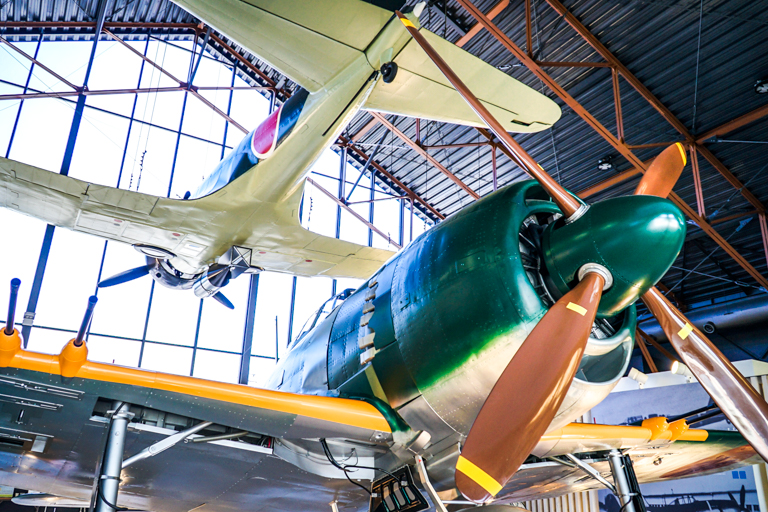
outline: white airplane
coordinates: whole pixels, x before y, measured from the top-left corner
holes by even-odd
[[[312,276],[367,278],[392,255],[390,251],[363,246],[309,232],[300,225],[299,209],[308,170],[360,109],[476,126],[485,126],[410,37],[392,11],[358,0],[254,1],[227,0],[214,2],[183,0],[178,4],[231,38],[300,85],[289,99],[240,142],[187,200],[165,198],[93,184],[0,157],[0,205],[55,225],[132,245],[147,255],[147,264],[102,281],[100,286],[110,286],[148,275],[169,288],[192,289],[199,298],[212,296],[230,308],[232,304],[219,291],[237,275],[265,270]],[[452,66],[462,70],[467,82],[509,131],[526,133],[547,129],[560,118],[560,109],[553,101],[432,33],[421,30]],[[416,25],[423,4],[408,14]]]

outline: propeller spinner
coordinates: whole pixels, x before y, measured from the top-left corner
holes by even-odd
[[[600,301],[605,277],[597,265],[579,273],[580,282],[551,308],[520,347],[488,396],[469,433],[456,468],[456,484],[466,497],[476,502],[486,502],[498,493],[517,470],[551,423],[578,368]],[[634,302],[639,294],[659,322],[675,348],[715,402],[763,458],[768,460],[768,405],[705,336],[652,285],[663,273],[650,283],[634,283],[636,291],[627,298]],[[519,160],[552,198],[565,216],[566,224],[577,222],[589,209],[551,178],[503,128],[430,45],[410,20],[397,10],[397,14],[406,29],[469,105],[499,139]],[[664,150],[648,168],[636,190],[635,195],[667,197],[686,164],[685,149],[678,143]],[[675,250],[666,264],[665,272],[677,254]],[[621,223],[614,223],[614,230],[622,228]],[[668,255],[662,254],[653,259],[661,260]]]

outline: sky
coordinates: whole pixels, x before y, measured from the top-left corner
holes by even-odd
[[[99,297],[88,342],[90,360],[230,382],[238,381],[250,279],[242,275],[222,290],[236,307],[232,312],[211,299],[201,301],[190,291],[171,290],[156,285],[147,277],[114,287],[96,290],[98,280],[144,264],[144,257],[128,245],[105,241],[97,237],[56,227],[34,322],[27,349],[57,354],[79,326],[89,296],[97,291]],[[88,96],[73,155],[70,176],[93,183],[180,199],[187,190],[194,190],[244,134],[190,94],[184,102],[184,91],[147,94],[117,94]],[[292,275],[262,272],[259,279],[249,385],[263,385],[275,364],[276,349],[281,357],[287,351],[289,331],[295,339],[307,319],[332,295],[332,279],[297,277],[292,325],[291,320]],[[54,172],[60,171],[77,97],[65,99],[0,100],[0,155]],[[0,316],[7,312],[8,284],[13,277],[22,279],[16,321],[22,322],[46,227],[45,223],[2,208],[0,213],[5,239],[13,248],[0,254]],[[100,41],[88,83],[91,91],[175,86],[179,85],[150,65],[141,66],[143,60],[115,41]],[[16,45],[39,61],[76,86],[83,84],[92,42],[46,42],[28,41]],[[67,91],[72,89],[37,65],[30,76],[30,62],[6,45],[0,45],[0,95],[21,93],[28,79],[29,92]],[[269,101],[255,90],[200,91],[210,101],[250,131],[268,115]],[[192,42],[130,42],[129,44],[182,80],[189,76]],[[301,225],[312,231],[335,237],[338,206],[314,186],[306,184]],[[194,80],[195,86],[248,86],[231,68],[207,56],[202,59]],[[312,179],[331,192],[339,191],[340,156],[328,148],[312,167]],[[374,201],[374,225],[397,241],[401,200]],[[369,229],[347,212],[341,211],[340,239],[368,245]],[[349,201],[370,200],[370,177],[364,175]],[[348,194],[360,171],[348,164],[346,190]],[[361,280],[338,280],[336,290],[359,287]],[[420,217],[414,216],[414,238],[429,227]],[[395,249],[374,232],[372,246]],[[367,219],[371,202],[351,206]],[[392,197],[376,185],[374,199]],[[404,241],[410,239],[407,226]]]

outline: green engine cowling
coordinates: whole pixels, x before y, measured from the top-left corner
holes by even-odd
[[[653,196],[636,195],[605,200],[591,205],[584,215],[572,223],[566,223],[562,220],[549,226],[545,232],[543,241],[544,259],[552,282],[561,294],[567,293],[578,281],[577,273],[582,266],[588,263],[598,263],[611,271],[614,284],[602,294],[597,317],[613,316],[633,303],[668,271],[682,247],[686,232],[685,221],[681,211],[670,200]]]

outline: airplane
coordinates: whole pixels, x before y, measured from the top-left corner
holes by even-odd
[[[196,2],[181,3],[300,84],[287,101],[247,135],[184,201],[91,184],[0,157],[0,205],[65,228],[129,244],[146,256],[146,264],[101,281],[100,287],[112,286],[148,275],[159,284],[173,289],[192,290],[199,298],[212,297],[230,309],[232,305],[220,290],[239,275],[267,270],[309,276],[367,278],[394,254],[390,251],[368,247],[309,232],[301,226],[299,216],[305,181],[312,165],[337,138],[360,108],[482,127],[482,122],[435,69],[426,68],[426,58],[389,10],[358,0],[278,3],[261,8],[256,4]],[[554,101],[435,35],[429,35],[451,61],[474,74],[472,83],[497,117],[513,132],[532,133],[551,127],[562,113]]]
[[[685,153],[678,144],[664,150],[646,171],[634,195],[585,204],[561,187],[514,142],[497,112],[491,113],[442,57],[450,45],[420,29],[416,12],[376,13],[386,32],[405,47],[420,48],[469,107],[516,156],[535,179],[512,184],[470,205],[423,234],[379,268],[356,290],[338,297],[340,304],[295,339],[263,389],[90,362],[85,335],[97,298],[91,300],[77,335],[56,356],[25,350],[10,308],[8,324],[0,333],[0,483],[94,506],[100,512],[129,508],[161,512],[251,509],[415,511],[432,506],[444,512],[444,502],[506,504],[606,486],[616,490],[628,511],[643,507],[627,484],[705,474],[766,460],[768,405],[701,333],[654,288],[677,256],[685,236],[685,218],[666,197],[685,166]],[[639,297],[659,320],[675,349],[738,432],[691,430],[684,420],[646,419],[639,427],[572,423],[604,398],[626,372],[633,347]],[[295,19],[344,36],[337,12],[363,25],[372,4],[343,2],[345,9],[294,12],[284,2],[181,3],[206,21],[241,38],[269,35],[251,17],[282,9],[279,27]],[[61,194],[61,210],[69,209],[63,184],[77,182],[37,170],[4,180],[5,190],[18,190],[18,204],[32,213],[35,193]],[[52,501],[34,493],[16,501],[37,506]],[[293,197],[301,184],[290,179],[283,190]],[[19,285],[13,282],[11,307]],[[602,475],[613,473],[615,485]]]

